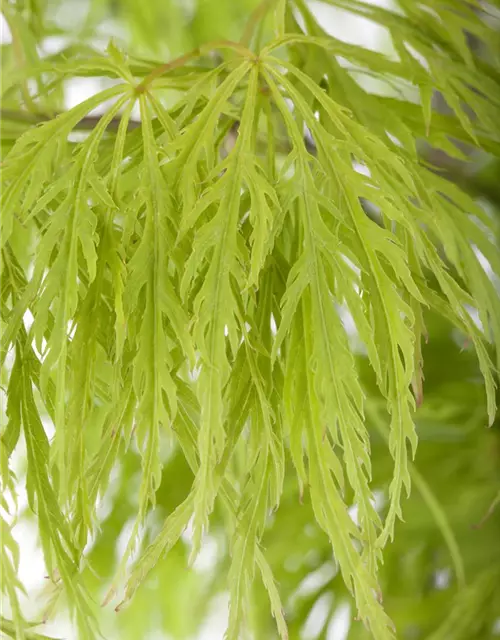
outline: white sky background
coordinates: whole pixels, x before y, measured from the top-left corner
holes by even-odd
[[[317,1],[311,1],[310,6],[325,29],[339,39],[376,50],[386,49],[389,45],[386,30],[362,18],[353,16]],[[22,518],[13,531],[21,549],[20,578],[29,593],[38,593],[46,582],[44,578],[46,572],[42,555],[38,545],[36,529],[31,523]],[[221,640],[224,634],[227,618],[227,598],[222,597],[215,605],[207,618],[199,635],[195,640]],[[70,108],[80,103],[100,89],[98,80],[90,78],[79,78],[68,82],[66,90],[66,106]],[[302,639],[311,640],[322,627],[330,605],[331,594],[326,594],[316,602],[302,632]],[[348,630],[350,614],[349,606],[345,604],[338,607],[337,613],[330,624],[327,635],[327,640],[344,640]],[[60,618],[40,628],[40,632],[69,640],[76,640],[76,635],[69,621]],[[215,559],[216,545],[209,539],[201,553],[198,562],[199,571],[209,570]],[[67,5],[69,11],[75,20],[75,12],[84,14],[82,8],[87,4],[82,0],[68,0]],[[10,42],[10,33],[0,13],[0,43]],[[14,463],[15,471],[22,471],[25,451],[19,446]],[[38,603],[24,599],[25,609],[28,616],[38,614]],[[112,25],[103,25],[102,35],[108,38],[116,34]],[[321,582],[325,577],[319,574],[311,579],[304,589],[316,588],[318,584],[313,584],[315,580]],[[148,636],[140,640],[167,640],[167,636],[161,633]],[[27,505],[26,493],[21,491],[19,495],[19,508],[24,509]],[[372,0],[373,4],[390,6],[394,4],[391,0]],[[49,39],[47,46],[48,50],[58,47],[60,43],[55,39]],[[2,414],[5,409],[2,401]]]

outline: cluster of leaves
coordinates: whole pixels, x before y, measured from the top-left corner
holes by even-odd
[[[425,402],[418,413],[419,448],[415,463],[411,463],[412,495],[403,508],[405,522],[397,522],[394,543],[384,550],[384,563],[380,570],[384,607],[396,626],[398,638],[493,640],[498,637],[498,613],[500,609],[499,550],[496,540],[500,524],[499,513],[493,510],[499,479],[498,420],[491,430],[484,429],[485,413],[481,403],[482,389],[472,348],[462,351],[450,333],[448,323],[430,313],[427,318],[431,339],[424,349],[426,380]],[[350,599],[338,567],[332,559],[328,541],[314,521],[310,501],[306,498],[300,510],[295,506],[296,495],[291,486],[284,494],[281,507],[263,540],[285,604],[290,638],[336,638],[337,621]],[[386,446],[387,423],[382,402],[376,399],[375,381],[362,357],[358,361],[367,395],[366,415],[371,434],[374,486],[387,486],[393,471],[393,463]],[[262,594],[256,593],[259,616],[256,637],[272,637],[272,621],[266,613]],[[352,622],[347,637],[351,640],[368,640],[372,636],[360,623]],[[286,535],[294,540],[294,547],[282,545]],[[343,631],[337,630],[338,637],[345,637]]]
[[[370,636],[379,640],[395,638],[394,626],[382,603],[381,564],[384,546],[392,536],[412,479],[428,498],[427,485],[410,465],[417,446],[414,410],[422,403],[424,316],[437,313],[473,345],[484,381],[489,424],[495,420],[495,375],[500,359],[500,300],[494,279],[500,274],[496,219],[469,194],[439,174],[419,155],[419,138],[463,162],[472,148],[500,156],[499,43],[480,2],[401,0],[399,13],[359,1],[327,0],[332,4],[387,27],[397,55],[390,57],[339,41],[324,31],[304,0],[279,1],[262,3],[250,19],[242,42],[216,41],[162,65],[125,55],[112,43],[104,55],[87,47],[38,60],[32,14],[13,3],[1,3],[19,63],[4,91],[9,119],[16,102],[25,106],[4,144],[8,152],[2,166],[2,372],[6,381],[6,425],[1,437],[2,486],[16,493],[9,460],[23,434],[27,456],[26,484],[30,508],[35,512],[47,570],[55,586],[51,607],[63,593],[75,614],[81,638],[96,638],[98,629],[84,575],[89,561],[85,551],[99,533],[98,505],[106,494],[112,472],[137,450],[142,461],[133,528],[105,601],[115,596],[126,574],[126,601],[192,524],[192,561],[196,557],[215,507],[222,510],[230,560],[226,578],[231,600],[227,637],[236,639],[250,623],[255,581],[263,585],[280,637],[287,638],[287,624],[265,542],[271,520],[292,485],[308,504],[310,517],[332,548],[342,579]],[[182,455],[194,481],[170,508],[161,530],[150,540],[151,516],[170,455]],[[10,519],[5,514],[2,558],[3,588],[11,603],[12,619],[2,630],[16,638],[32,637],[18,603],[17,550]],[[378,424],[392,460],[386,510],[376,509],[369,426]],[[47,110],[59,100],[65,79],[84,76],[109,79],[106,88],[71,109],[48,118]],[[395,98],[364,90],[362,76],[375,77],[392,88]],[[473,58],[464,28],[482,41],[488,56]],[[438,90],[454,113],[433,113],[432,95]],[[401,96],[410,86],[419,90],[420,106]],[[370,364],[374,385],[363,380],[360,361]],[[130,569],[129,562],[145,533],[148,540]],[[457,563],[454,537],[443,524],[445,537]],[[348,324],[355,325],[359,353]]]

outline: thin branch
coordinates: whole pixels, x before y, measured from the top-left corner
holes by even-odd
[[[34,113],[23,111],[19,111],[7,109],[0,109],[0,120],[29,124],[34,125],[52,120],[61,113],[50,115],[43,113]],[[85,116],[79,121],[75,128],[82,130],[93,130],[101,119],[101,116]],[[121,121],[121,117],[116,117],[111,120],[108,126],[109,131],[117,131]],[[129,131],[136,129],[142,125],[138,120],[129,120],[128,127]]]
[[[191,60],[201,57],[203,54],[212,52],[221,49],[230,49],[237,52],[244,57],[254,58],[254,54],[246,47],[243,44],[226,40],[220,40],[203,45],[186,54],[179,57],[169,62],[163,64],[154,69],[135,89],[138,94],[146,90],[149,85],[157,78],[172,70],[183,66]]]
[[[256,27],[264,18],[271,7],[275,0],[263,0],[256,8],[251,15],[248,21],[241,39],[241,44],[247,47],[251,44],[252,38]]]

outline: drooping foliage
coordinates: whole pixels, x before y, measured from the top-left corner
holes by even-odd
[[[473,191],[439,170],[434,155],[444,154],[453,167],[500,155],[500,48],[494,3],[400,0],[392,10],[358,0],[324,2],[387,28],[393,50],[386,55],[330,36],[305,0],[277,0],[240,8],[248,14],[241,41],[215,39],[164,63],[152,60],[164,46],[159,33],[149,47],[108,45],[104,52],[89,37],[111,7],[97,1],[78,39],[55,53],[41,55],[42,38],[51,33],[54,4],[3,1],[2,11],[12,37],[3,64],[1,353],[6,418],[2,433],[2,589],[10,604],[10,619],[1,619],[2,631],[13,638],[39,638],[22,614],[14,517],[17,482],[9,459],[24,445],[28,508],[33,512],[52,590],[48,614],[64,599],[75,618],[81,638],[96,638],[100,630],[95,598],[141,601],[141,585],[153,571],[168,593],[168,562],[188,567],[180,546],[189,529],[192,565],[211,531],[227,543],[227,554],[216,577],[230,592],[227,637],[236,639],[246,629],[261,629],[259,637],[300,637],[288,600],[295,582],[280,575],[279,545],[300,553],[304,525],[318,541],[316,565],[333,553],[337,574],[360,622],[351,637],[395,638],[405,615],[391,610],[391,561],[407,541],[399,528],[411,489],[446,546],[460,590],[447,621],[424,620],[433,638],[473,638],[448,632],[469,605],[470,630],[481,621],[475,600],[498,597],[498,564],[468,586],[457,534],[419,466],[420,438],[440,441],[439,430],[424,425],[453,420],[429,402],[423,384],[434,336],[455,353],[450,331],[467,350],[467,365],[482,382],[473,400],[479,411],[457,446],[466,447],[496,415],[495,388],[500,355],[498,216]],[[99,510],[117,476],[132,505],[123,508],[130,526],[116,566],[98,567],[102,580],[91,573],[106,523]],[[102,90],[64,110],[64,87],[69,78],[100,78]],[[161,14],[138,11],[139,3],[122,2],[134,31],[150,33]],[[180,5],[157,6],[173,21]],[[428,457],[445,455],[455,455],[451,448],[426,450]],[[186,44],[170,23],[174,49]],[[219,11],[231,23],[231,3],[221,3]],[[195,12],[192,24],[203,25],[202,15]],[[375,498],[387,488],[382,508]],[[274,631],[262,611],[274,617]],[[185,39],[198,37],[193,26]]]

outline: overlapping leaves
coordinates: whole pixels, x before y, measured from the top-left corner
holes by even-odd
[[[417,446],[414,410],[422,401],[421,340],[425,334],[425,310],[431,309],[446,317],[474,343],[485,381],[490,422],[495,415],[493,367],[487,342],[500,343],[500,302],[493,280],[481,265],[479,255],[499,274],[498,251],[491,239],[492,220],[474,200],[419,162],[415,142],[422,129],[433,130],[427,101],[419,114],[365,93],[338,59],[345,56],[373,72],[416,83],[426,99],[430,89],[440,89],[459,119],[450,119],[450,136],[460,131],[491,149],[499,142],[489,127],[499,102],[478,90],[458,29],[439,45],[453,52],[453,71],[445,81],[434,65],[426,69],[402,55],[399,64],[324,36],[304,2],[297,2],[307,34],[301,30],[288,3],[277,3],[278,31],[291,31],[254,55],[242,45],[223,45],[233,52],[215,69],[196,70],[192,84],[171,108],[163,101],[178,64],[163,65],[136,84],[133,70],[114,48],[110,60],[65,61],[51,70],[57,75],[100,69],[121,78],[118,84],[20,137],[5,161],[2,201],[2,357],[9,371],[8,426],[2,437],[8,456],[23,431],[28,453],[27,488],[51,578],[61,582],[76,610],[84,638],[95,632],[85,590],[76,577],[85,560],[82,551],[97,528],[96,508],[117,462],[136,445],[142,466],[135,525],[109,597],[113,596],[154,504],[168,447],[180,447],[195,475],[191,493],[168,518],[160,534],[136,560],[125,591],[128,599],[193,518],[195,556],[218,499],[227,512],[232,561],[228,576],[231,598],[228,637],[236,638],[246,617],[256,569],[266,588],[281,637],[287,634],[276,585],[260,544],[271,511],[280,506],[287,448],[302,491],[309,490],[317,524],[325,531],[362,620],[378,640],[395,637],[381,602],[377,569],[411,483],[409,461]],[[369,435],[365,422],[365,399],[345,321],[352,318],[390,416],[389,449],[395,465],[385,518],[374,507]],[[16,604],[15,549],[8,543],[4,558],[15,625],[21,630],[23,620]],[[354,2],[352,10],[411,31],[413,16],[404,17]],[[71,133],[90,111],[109,102],[94,129],[80,142]],[[131,113],[137,103],[141,127],[130,129]],[[47,440],[43,420],[55,424],[54,441]],[[350,491],[359,516],[355,523],[348,512]],[[482,122],[462,112],[463,101]],[[419,54],[429,56],[428,44],[422,41]]]

